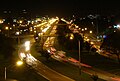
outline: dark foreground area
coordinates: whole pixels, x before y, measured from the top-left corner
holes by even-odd
[[[13,63],[13,60],[12,60],[8,59],[10,60],[5,60],[0,62],[0,81],[4,81],[5,79],[5,66],[6,68],[6,81],[49,81],[47,80],[41,76],[37,74],[37,72],[33,69],[31,68],[33,67],[28,66],[25,64],[24,64],[20,66],[16,66],[15,61],[16,61],[15,59]]]

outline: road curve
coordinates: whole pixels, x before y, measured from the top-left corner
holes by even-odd
[[[39,74],[44,77],[50,81],[76,81],[74,80],[59,73],[49,68],[45,65],[39,61],[36,61],[37,64],[34,66],[33,67],[37,72]]]

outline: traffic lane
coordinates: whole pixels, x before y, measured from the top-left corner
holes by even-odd
[[[76,81],[63,75],[49,68],[43,64],[41,62],[37,61],[37,65],[34,67],[38,74],[42,75],[42,76],[51,81]]]
[[[97,53],[105,57],[116,60],[117,58],[118,57],[114,54],[112,54],[104,50],[98,49],[99,50],[95,52],[99,52]]]
[[[115,77],[113,75],[105,73],[106,72],[103,72],[99,71],[101,72],[98,71],[96,72],[96,70],[92,68],[84,67],[81,68],[86,68],[86,70],[83,69],[83,71],[84,71],[91,75],[95,73],[99,74],[98,75],[98,76],[105,79],[106,80],[110,81],[114,81],[113,78],[113,77],[116,79],[118,78],[116,77]],[[94,43],[97,44],[99,46],[101,44],[99,43],[101,42],[97,41]],[[57,56],[56,60],[63,61],[59,59],[61,58]],[[69,61],[65,59],[66,63],[67,62]],[[73,63],[74,64],[78,65],[79,64]],[[72,62],[71,61],[71,63],[72,63]],[[104,75],[105,74],[107,75]],[[109,75],[109,76],[108,77],[108,75]]]
[[[111,74],[107,72],[103,71],[93,68],[82,67],[82,71],[92,76],[93,75],[97,75],[98,77],[99,78],[100,78],[107,81],[120,81],[120,77],[113,74]]]
[[[109,81],[120,81],[120,77],[118,76],[104,71],[94,68],[93,67],[86,64],[80,63],[80,64],[82,67],[82,69],[81,70],[86,73],[92,76],[93,74],[94,76],[94,74],[98,76],[98,78],[99,78]],[[52,58],[53,58],[59,61],[63,62],[67,62],[74,65],[79,66],[79,63],[80,62],[75,62],[74,60],[74,62],[67,60],[69,59],[63,58],[62,58],[58,56],[57,57],[53,55]],[[64,59],[64,60],[63,61],[63,59]]]

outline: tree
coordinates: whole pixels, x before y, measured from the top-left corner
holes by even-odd
[[[94,46],[93,48],[92,46],[91,51],[96,52],[97,50]]]
[[[110,34],[104,39],[102,44],[101,47],[102,48],[103,48],[107,51],[111,53],[116,55],[119,63],[120,63],[120,56],[119,58],[120,54],[120,42],[119,44],[120,40],[120,31],[116,31],[118,32],[114,32]]]
[[[113,49],[113,53],[117,56],[117,58],[120,65],[120,51],[117,49]]]
[[[8,58],[12,56],[13,51],[15,51],[14,46],[13,48],[14,43],[13,45],[13,39],[3,36],[5,35],[0,34],[0,44],[1,42],[0,47],[0,54],[4,56],[4,58]]]
[[[56,33],[59,36],[57,38],[58,38],[58,42],[61,43],[61,45],[63,45],[64,47],[68,48],[69,46],[67,42],[68,42],[69,36],[71,34],[72,31],[68,27],[67,23],[63,22],[63,21],[59,21],[59,23],[58,23],[57,32]],[[70,42],[70,41],[69,42]],[[61,43],[62,42],[62,43]]]
[[[90,51],[91,47],[91,44],[90,43],[86,41],[85,43],[85,47],[87,51]]]

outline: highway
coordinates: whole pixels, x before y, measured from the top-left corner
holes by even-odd
[[[34,68],[37,73],[45,78],[50,81],[76,81],[72,79],[57,72],[51,69],[42,63],[38,60],[33,57],[30,53],[30,51],[28,51],[26,52],[25,48],[32,46],[30,45],[31,43],[32,44],[36,41],[32,40],[28,40],[30,41],[30,44],[29,43],[28,44],[26,47],[23,45],[22,44],[20,48],[19,49],[19,53],[18,51],[20,59],[27,63],[30,67]]]
[[[49,80],[52,81],[74,81],[74,80],[63,75],[49,68],[45,65],[43,64],[32,56],[32,53],[31,55],[29,51],[26,55],[25,53],[24,55],[25,52],[23,51],[22,55],[24,56],[25,55],[26,59],[25,60],[27,64],[31,66],[35,69],[37,73]],[[76,59],[72,58],[75,60],[71,60],[68,58],[67,57],[63,58],[61,56],[54,54],[56,53],[51,52],[52,54],[52,56],[51,57],[59,61],[63,61],[73,64],[77,66],[83,66],[82,67],[82,71],[90,75],[96,74],[99,78],[109,81],[120,81],[120,76],[119,76],[112,74],[109,73],[98,69],[94,68],[91,66],[81,63],[80,64],[80,65],[79,64],[79,63]],[[47,37],[47,38],[43,46],[44,48],[50,51],[49,48],[50,50],[49,45],[50,47],[53,46],[55,38],[56,37]],[[56,27],[58,26],[54,26],[53,29],[49,35],[54,35],[56,32]],[[22,59],[23,59],[23,57],[19,57]],[[55,50],[58,51],[60,50]],[[32,40],[31,42],[33,42]],[[19,54],[21,54],[20,52]]]
[[[23,61],[26,62],[31,68],[32,66],[33,70],[34,68],[37,73],[50,81],[75,81],[73,80],[72,79],[65,76],[49,68],[38,60],[34,58],[31,54],[27,54],[26,59]],[[23,48],[24,48],[24,47],[23,46]],[[22,60],[22,57],[21,58]]]
[[[74,80],[63,75],[49,68],[43,64],[39,61],[36,61],[37,64],[34,66],[33,67],[36,71],[36,72],[50,81],[74,81]]]
[[[107,71],[103,71],[99,69],[93,67],[82,63],[80,63],[80,66],[82,66],[82,71],[90,75],[96,74],[99,78],[109,81],[120,81],[120,76],[119,76],[106,72]],[[52,58],[58,60],[58,61],[62,61],[63,63],[63,61],[73,64],[77,66],[79,66],[79,61],[77,61],[77,60],[73,58],[73,60],[69,60],[69,58],[67,57],[62,57],[58,55],[57,56],[54,52],[53,54],[54,51],[50,53],[52,53]],[[55,37],[53,38],[52,36],[51,38],[47,39],[45,43],[47,43],[47,45],[49,41],[50,42],[54,41]],[[54,30],[52,30],[50,34],[54,34],[57,32]],[[52,29],[56,29],[57,26],[54,26],[56,27]],[[50,45],[54,46],[52,44],[54,43],[50,44]],[[45,47],[50,47],[48,45]],[[60,51],[58,50],[57,50],[54,48],[56,51]],[[46,44],[43,45],[45,46]]]

